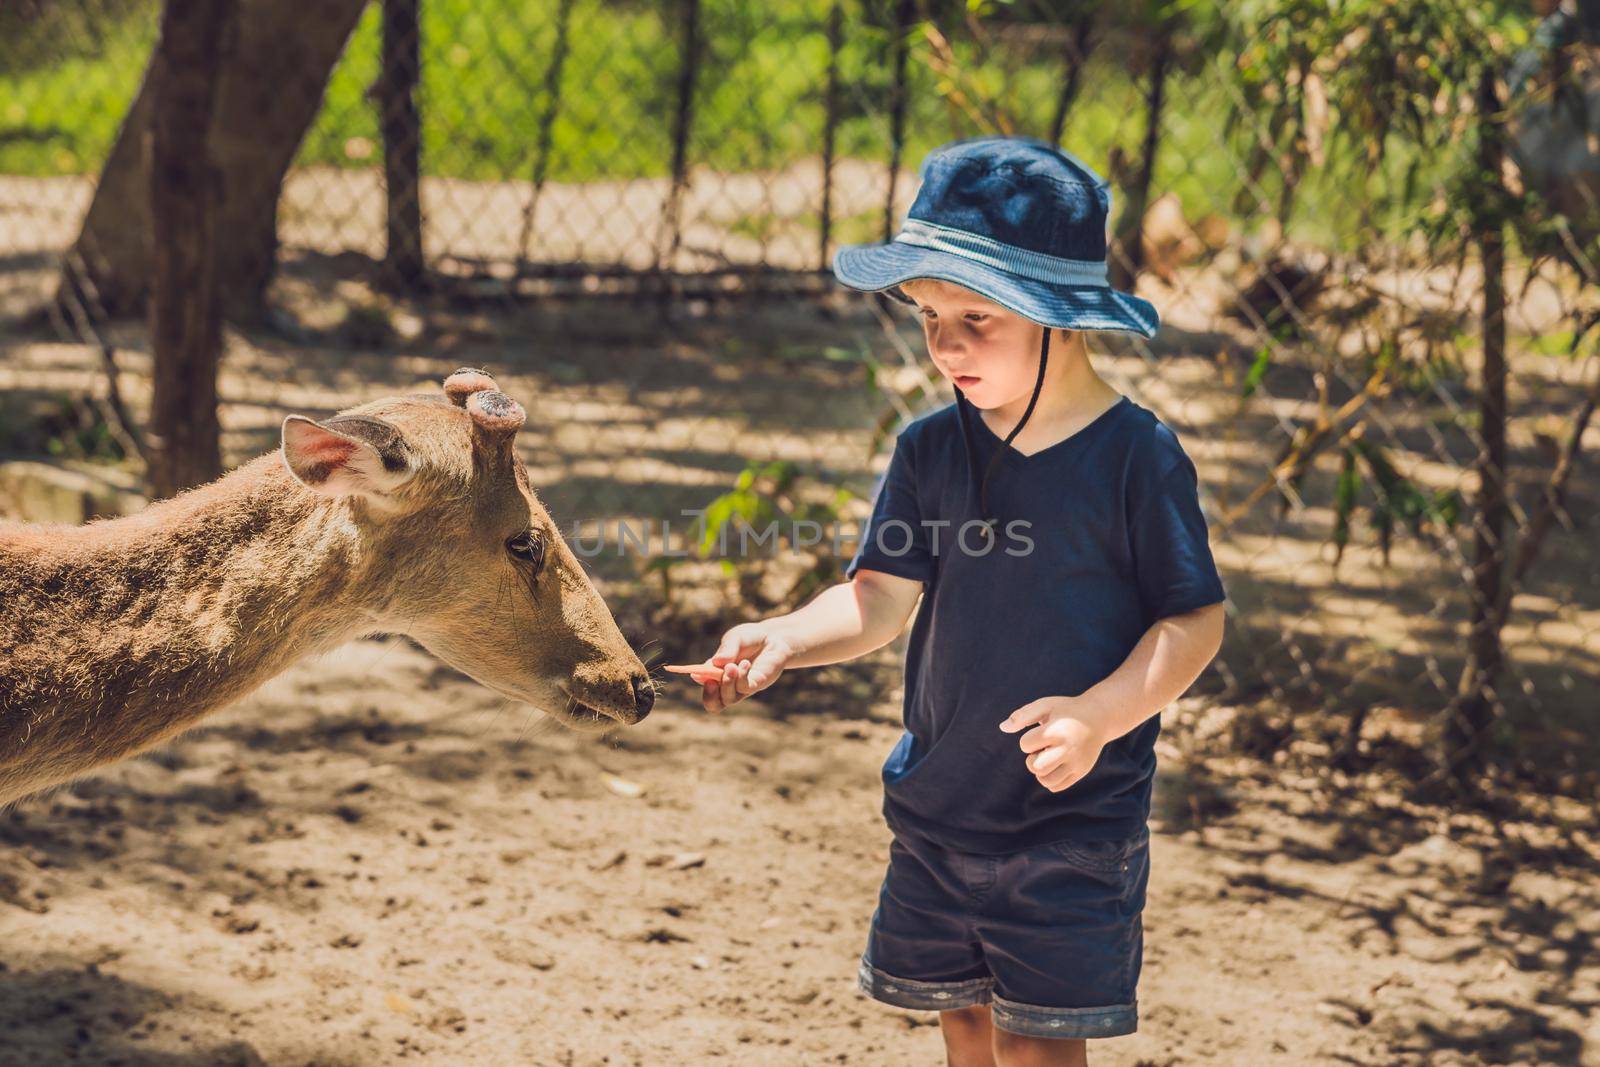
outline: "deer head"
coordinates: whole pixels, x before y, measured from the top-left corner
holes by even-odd
[[[442,392],[381,399],[320,420],[291,414],[282,425],[282,460],[307,491],[348,499],[352,516],[370,545],[368,587],[381,587],[381,615],[372,630],[406,633],[447,663],[503,695],[531,704],[570,726],[596,729],[637,722],[649,712],[655,694],[648,674],[531,485],[514,441],[526,418],[524,409],[481,370],[464,367],[445,378]]]

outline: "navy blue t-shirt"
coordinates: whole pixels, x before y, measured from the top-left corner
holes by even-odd
[[[998,520],[988,543],[978,528],[976,484],[954,403],[914,420],[898,435],[891,460],[874,493],[872,512],[846,576],[864,567],[926,583],[905,656],[904,732],[883,767],[885,819],[897,834],[915,833],[956,850],[994,855],[1055,841],[1116,839],[1136,831],[1148,818],[1159,714],[1105,746],[1089,774],[1054,794],[1027,769],[1017,733],[1003,733],[998,724],[1021,706],[1044,696],[1080,694],[1115,671],[1155,620],[1225,600],[1198,501],[1196,469],[1173,432],[1150,411],[1125,396],[1078,432],[1028,457],[1009,447],[987,484],[990,513]],[[968,411],[978,475],[1002,442],[972,408]]]

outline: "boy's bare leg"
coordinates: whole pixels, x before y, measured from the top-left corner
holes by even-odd
[[[994,1033],[994,1057],[999,1067],[1087,1067],[1086,1040],[1027,1037],[996,1029]]]
[[[946,1046],[948,1067],[995,1067],[994,1035],[989,1006],[985,1004],[939,1012],[940,1024]]]
[[[977,1006],[940,1012],[940,1023],[946,1046],[948,1067],[1087,1067],[1086,1040],[1028,1037],[993,1028],[989,1005]]]

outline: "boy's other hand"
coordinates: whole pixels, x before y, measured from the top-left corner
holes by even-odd
[[[717,650],[706,663],[693,665],[668,665],[666,669],[675,673],[686,673],[703,685],[702,704],[708,712],[717,713],[750,695],[772,685],[785,669],[792,651],[788,645],[766,622],[755,622],[737,625],[725,633]]]
[[[1019,747],[1027,754],[1026,765],[1044,787],[1053,792],[1060,792],[1087,775],[1094,765],[1107,740],[1092,724],[1093,717],[1082,701],[1072,697],[1053,696],[1036,700],[1018,709],[1000,723],[1000,730],[1010,733],[1026,730],[1019,739]]]

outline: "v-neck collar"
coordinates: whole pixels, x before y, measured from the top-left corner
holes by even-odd
[[[1132,399],[1124,394],[1108,408],[1071,435],[1031,454],[1024,455],[1013,446],[1006,446],[1001,462],[1017,466],[1034,465],[1071,447],[1100,430],[1126,409],[1132,406]],[[972,409],[972,418],[976,422],[978,431],[987,442],[989,452],[1001,446],[1005,441],[988,426],[975,405]]]

